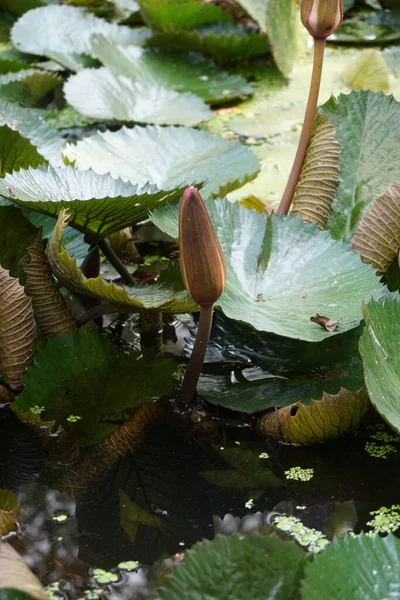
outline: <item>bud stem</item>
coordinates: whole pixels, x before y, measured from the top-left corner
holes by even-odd
[[[307,105],[301,134],[295,158],[289,178],[277,212],[279,213],[288,214],[299,179],[304,162],[308,146],[310,141],[313,124],[315,117],[320,87],[323,63],[325,44],[325,39],[314,39],[314,48],[313,69]]]
[[[197,384],[203,364],[212,326],[213,312],[213,304],[209,304],[200,306],[199,325],[194,346],[177,400],[178,406],[184,408],[190,405],[196,390]]]
[[[105,239],[100,239],[97,241],[97,245],[103,254],[120,275],[122,280],[126,285],[131,286],[135,284],[133,277],[125,266],[114,252]]]

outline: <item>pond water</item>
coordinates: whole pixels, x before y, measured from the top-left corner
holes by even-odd
[[[167,424],[153,428],[142,445],[120,457],[109,469],[103,479],[94,483],[81,474],[80,489],[70,490],[65,484],[67,471],[46,463],[45,455],[34,435],[11,415],[1,420],[0,485],[18,493],[21,502],[20,533],[16,546],[29,565],[45,585],[50,585],[54,598],[158,598],[154,589],[168,569],[168,561],[156,568],[152,564],[179,553],[205,537],[212,539],[217,531],[228,533],[232,524],[231,517],[221,521],[226,513],[241,518],[241,530],[245,532],[260,525],[261,516],[245,516],[274,511],[298,517],[305,526],[322,532],[328,539],[353,531],[370,530],[371,511],[400,503],[397,453],[400,443],[387,444],[386,429],[382,423],[367,423],[357,435],[328,443],[305,447],[292,447],[254,437],[249,426],[234,427],[226,417],[211,434],[199,434],[189,439],[178,429]],[[386,458],[373,457],[364,448],[370,443],[387,450]],[[301,467],[300,480],[291,479],[292,467]]]

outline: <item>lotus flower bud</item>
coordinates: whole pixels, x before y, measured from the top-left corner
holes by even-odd
[[[312,36],[316,39],[325,39],[341,26],[343,19],[343,0],[302,0],[301,9],[301,18],[303,24]]]
[[[226,279],[225,264],[221,248],[212,222],[201,196],[195,187],[188,187],[183,194],[180,210],[179,228],[180,240],[180,261],[182,277],[186,288],[192,297],[200,306],[214,304],[223,292]]]

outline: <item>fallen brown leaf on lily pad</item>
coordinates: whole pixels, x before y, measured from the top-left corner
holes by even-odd
[[[319,315],[318,313],[314,313],[310,318],[310,321],[315,322],[326,330],[330,332],[335,332],[338,326],[339,320],[329,318],[329,317]]]
[[[9,543],[0,543],[0,590],[9,590],[10,594],[5,597],[11,598],[11,590],[18,590],[27,594],[33,598],[39,600],[48,600],[48,596],[45,591],[39,580],[31,571],[17,551]]]
[[[259,434],[273,438],[285,443],[300,445],[307,445],[343,436],[356,431],[367,413],[370,409],[371,405],[366,388],[364,387],[357,391],[350,391],[342,388],[338,394],[329,394],[324,392],[321,401],[312,400],[308,405],[298,402],[286,407],[281,408],[273,412],[268,412],[259,419],[256,428]]]
[[[4,489],[0,489],[0,536],[4,536],[10,533],[14,528],[15,522],[17,518],[19,510],[19,503],[17,495],[13,492],[9,490]]]

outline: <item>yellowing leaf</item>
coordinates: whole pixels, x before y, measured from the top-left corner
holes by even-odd
[[[348,86],[354,90],[369,90],[373,92],[381,92],[390,93],[389,73],[385,62],[380,51],[373,49],[368,49],[358,54],[347,66],[342,76],[343,80]]]
[[[100,277],[86,279],[76,264],[76,260],[69,255],[62,242],[62,235],[68,223],[68,215],[66,211],[61,210],[48,248],[48,259],[52,270],[59,282],[73,293],[110,302],[114,306],[120,310],[132,312],[139,312],[144,309],[157,309],[164,312],[192,312],[198,309],[197,305],[191,299],[184,289],[177,291],[161,284],[141,285],[129,287],[119,287],[112,283],[107,283]]]
[[[4,489],[0,489],[0,536],[5,536],[13,530],[16,519],[18,515],[19,509],[19,502],[18,498],[15,493],[9,490]]]
[[[314,123],[312,135],[305,160],[296,190],[293,201],[291,214],[302,218],[303,222],[317,223],[320,228],[324,229],[329,215],[332,201],[335,195],[340,173],[339,167],[340,145],[336,139],[336,128],[330,123],[328,115],[317,115]]]
[[[282,442],[301,445],[307,445],[333,438],[337,438],[357,430],[362,420],[371,407],[366,387],[354,392],[341,388],[340,392],[336,395],[324,393],[321,401],[311,400],[309,406],[299,402],[267,414],[260,418],[257,425],[257,429],[260,434],[277,439]]]
[[[8,271],[0,266],[0,370],[3,374],[4,380],[13,389],[21,389],[20,379],[32,357],[35,326],[31,300],[25,295],[24,290],[17,279],[10,276]]]
[[[375,200],[371,210],[362,220],[356,230],[353,237],[352,242],[353,249],[361,254],[363,262],[370,263],[378,272],[385,272],[390,265],[397,254],[400,247],[400,185],[390,185],[382,196]]]

